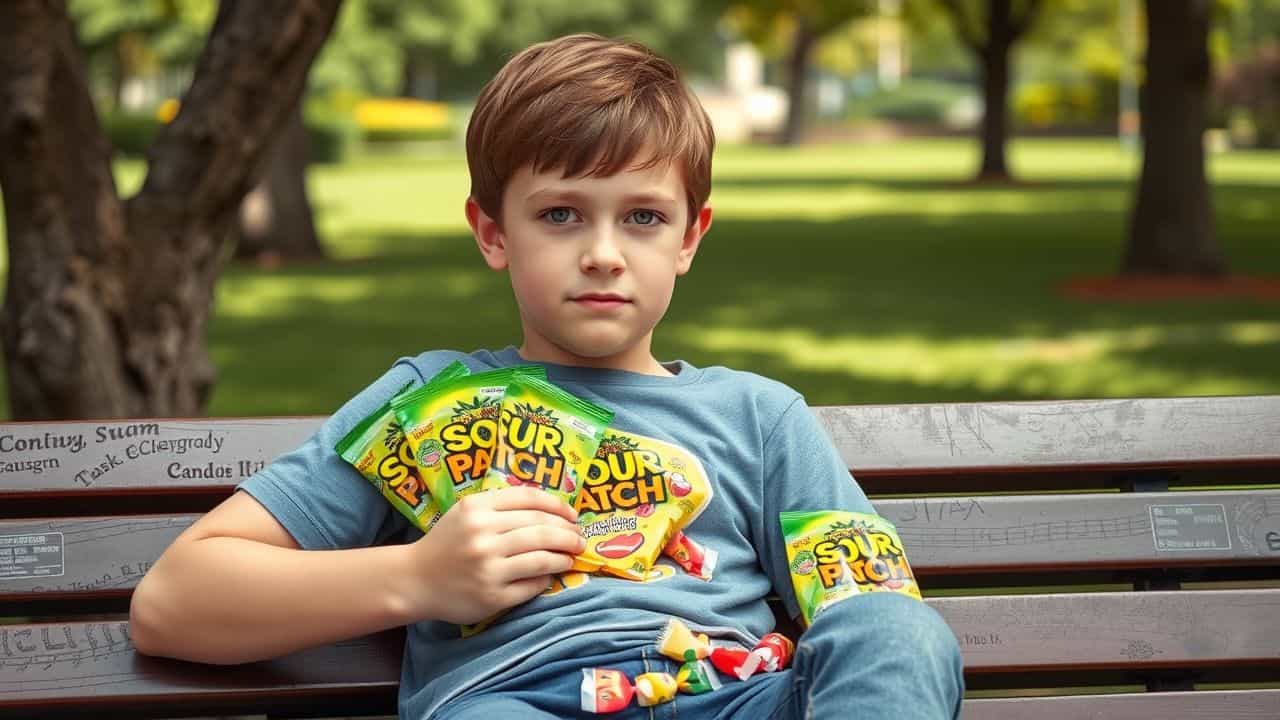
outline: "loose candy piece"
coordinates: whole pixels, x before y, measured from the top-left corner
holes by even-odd
[[[784,668],[788,665],[794,652],[794,643],[787,637],[778,633],[769,633],[762,637],[760,641],[749,653],[741,668],[747,677],[759,671],[768,672],[774,672]]]
[[[649,672],[636,676],[634,683],[634,688],[637,704],[642,707],[647,707],[668,702],[674,699],[677,692],[678,686],[676,679],[671,674],[663,672]]]
[[[669,658],[678,662],[685,662],[704,659],[710,655],[711,649],[709,638],[704,634],[695,635],[683,622],[676,618],[671,618],[658,639],[658,649],[660,653]]]
[[[676,676],[677,687],[679,691],[688,694],[701,694],[721,688],[721,682],[713,667],[705,661],[699,660],[685,662],[680,668]]]
[[[580,691],[581,706],[584,711],[600,714],[617,712],[626,708],[630,703],[636,689],[623,672],[615,669],[599,668],[583,669],[583,678]]]
[[[745,680],[753,674],[754,670],[746,671],[745,666],[751,656],[751,651],[740,647],[714,647],[711,651],[709,658],[713,666],[719,671],[736,677],[740,680]]]
[[[678,564],[690,575],[702,580],[711,580],[718,558],[718,553],[695,542],[682,531],[677,531],[663,549],[663,553],[672,559]]]

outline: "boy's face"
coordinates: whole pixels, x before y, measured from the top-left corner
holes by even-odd
[[[651,168],[626,170],[609,177],[563,178],[559,169],[535,174],[527,165],[514,175],[504,191],[501,224],[488,217],[471,198],[467,203],[467,215],[487,264],[495,270],[508,269],[521,316],[525,342],[521,350],[526,359],[665,374],[650,352],[651,333],[669,306],[676,277],[688,271],[703,234],[711,224],[711,209],[705,206],[690,224],[683,180],[676,166],[658,165]]]

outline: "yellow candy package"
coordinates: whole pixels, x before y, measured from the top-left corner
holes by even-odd
[[[894,525],[878,515],[843,511],[819,511],[815,512],[783,512],[779,514],[793,586],[806,628],[825,609],[836,603],[865,592],[894,591],[921,600],[921,595]]]
[[[525,375],[512,379],[502,400],[497,443],[482,487],[487,490],[511,486],[528,485],[539,487],[570,504],[574,503],[590,460],[594,457],[604,432],[613,419],[612,411],[575,396],[543,379]]]
[[[335,446],[336,452],[374,486],[387,501],[424,533],[430,530],[440,516],[440,510],[427,491],[402,428],[388,402],[364,419]],[[469,371],[461,362],[454,362],[435,376],[432,381],[447,379],[466,375]],[[407,390],[408,384],[400,392]]]
[[[589,463],[574,505],[579,514],[579,524],[588,543],[586,551],[576,558],[575,569],[590,572],[597,571],[618,577],[639,581],[646,579],[659,556],[677,534],[702,512],[711,500],[712,487],[698,459],[682,448],[658,439],[612,429],[607,432]],[[710,567],[702,567],[699,571],[709,573]]]
[[[478,491],[491,462],[497,436],[502,398],[514,378],[545,377],[545,370],[538,366],[518,366],[432,382],[392,399],[392,408],[402,426],[426,487],[442,512],[447,512],[459,498]]]

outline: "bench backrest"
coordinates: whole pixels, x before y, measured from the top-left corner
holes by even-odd
[[[1056,716],[1152,717],[1172,707],[1180,717],[1221,717],[1224,706],[1244,717],[1280,717],[1280,691],[1252,688],[1229,692],[1189,691],[1205,683],[1280,682],[1280,396],[1261,397],[824,407],[815,411],[882,515],[896,523],[929,601],[948,620],[962,645],[969,688],[1007,694],[1022,688],[1111,687],[1179,692],[972,701],[965,718]],[[303,441],[323,419],[314,417],[0,424],[0,616],[29,618],[0,628],[0,716],[93,713],[95,707],[152,716],[323,709],[328,714],[393,712],[401,636],[389,633],[238,668],[213,668],[137,656],[130,645],[124,615],[131,589],[172,538],[264,463]]]

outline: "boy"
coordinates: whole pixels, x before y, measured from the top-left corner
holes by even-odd
[[[650,351],[653,332],[711,223],[710,170],[714,140],[709,121],[673,66],[641,46],[578,34],[531,47],[514,57],[483,90],[468,128],[467,151],[473,185],[465,213],[487,266],[509,274],[524,330],[522,346],[468,354],[435,350],[401,361],[332,416],[311,440],[259,473],[177,539],[137,588],[131,609],[132,635],[141,652],[214,663],[245,662],[408,624],[400,699],[401,717],[494,720],[578,716],[582,668],[617,667],[629,676],[677,667],[655,651],[656,635],[673,615],[719,642],[752,646],[774,623],[765,598],[775,591],[798,616],[778,521],[780,510],[873,510],[797,392],[749,373],[656,360]],[[476,371],[531,362],[543,364],[552,383],[616,411],[613,428],[710,486],[708,505],[686,531],[720,556],[711,582],[677,572],[643,583],[592,575],[550,585],[585,547],[573,508],[529,487],[466,496],[425,536],[415,530],[332,450],[339,438],[408,382],[420,383],[457,358]],[[755,718],[957,718],[962,686],[957,643],[945,623],[926,605],[894,593],[875,593],[830,606],[800,638],[793,667],[651,708],[630,707],[618,717]],[[504,609],[502,620],[477,635],[462,639],[456,624],[473,623]]]

